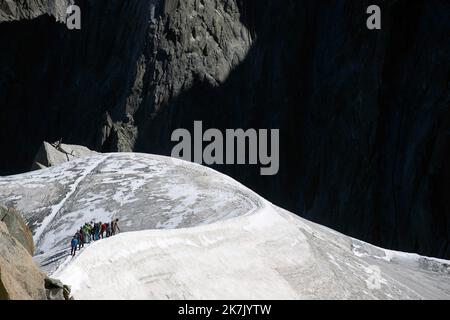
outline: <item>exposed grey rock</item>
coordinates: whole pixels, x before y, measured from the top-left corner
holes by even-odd
[[[47,277],[45,279],[45,283],[46,293],[48,300],[68,300],[70,299],[65,297],[70,295],[70,291],[68,291],[68,287],[63,285],[61,281]]]
[[[21,215],[16,209],[8,208],[0,204],[0,221],[6,224],[6,226],[10,235],[20,242],[29,253],[30,255],[34,255],[34,243],[32,234],[25,221]]]
[[[29,299],[38,300],[46,300],[46,296],[44,286],[44,275],[35,264],[30,254],[17,239],[9,234],[8,229],[4,223],[0,221],[0,300],[4,299],[21,300]]]
[[[40,149],[36,155],[32,169],[40,169],[57,165],[66,162],[70,161],[76,158],[90,156],[98,153],[87,148],[82,146],[63,144],[58,142],[54,143],[43,142]]]
[[[59,280],[46,277],[45,280],[45,288],[48,289],[63,289],[64,287],[63,283]]]
[[[75,2],[72,0],[24,0],[20,1],[14,0],[0,0],[0,23],[3,22],[35,18],[41,15],[53,15],[57,21],[65,21],[67,7]]]
[[[59,288],[55,288],[57,289],[46,289],[46,295],[48,300],[65,300],[63,289]]]
[[[109,151],[127,152],[132,152],[134,148],[134,145],[136,141],[138,133],[138,129],[134,125],[130,123],[124,124],[114,124],[112,130],[110,138],[111,144],[116,147]]]
[[[150,64],[145,67],[154,69],[152,76],[153,77],[152,86],[142,93],[149,99],[147,108],[156,113],[171,100],[198,83],[204,82],[208,85],[215,87],[223,83],[238,64],[244,60],[252,44],[252,38],[248,29],[241,21],[241,14],[236,1],[208,1],[189,0],[185,1],[167,1],[164,13],[153,27],[154,36],[145,53]],[[127,105],[129,111],[136,112],[132,105]]]
[[[71,287],[68,285],[64,285],[63,288],[63,295],[65,300],[72,300],[73,298],[71,296]]]

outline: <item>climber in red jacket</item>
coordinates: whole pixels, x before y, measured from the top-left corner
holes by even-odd
[[[104,222],[101,226],[100,233],[100,238],[102,239],[104,238],[104,234],[106,230],[106,225]]]

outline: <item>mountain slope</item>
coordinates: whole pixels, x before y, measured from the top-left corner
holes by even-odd
[[[59,166],[24,174],[0,178],[0,200],[21,209],[33,230],[38,252],[36,259],[46,270],[72,287],[73,297],[81,299],[136,298],[182,298],[212,299],[216,298],[359,299],[445,299],[450,297],[450,262],[431,258],[381,249],[305,220],[270,203],[234,180],[213,170],[191,163],[165,157],[141,154],[122,153],[118,154],[104,154],[78,159]],[[74,258],[68,257],[68,246],[72,235],[81,224],[94,218],[105,222],[113,217],[119,217],[122,230],[127,232],[91,244]]]
[[[212,222],[248,213],[259,206],[260,199],[231,179],[221,175],[211,175],[200,166],[165,157],[149,155],[124,153],[80,158],[56,167],[24,174],[0,178],[0,201],[21,210],[34,234],[37,257],[44,269],[50,272],[56,268],[72,235],[85,223],[94,219],[105,222],[111,221],[112,217],[121,219],[122,230],[135,230],[188,227]]]
[[[450,116],[448,91],[450,6],[447,0],[324,1],[306,0],[76,0],[82,11],[82,30],[71,32],[62,24],[65,1],[54,0],[0,1],[0,119],[6,119],[0,129],[0,146],[7,151],[0,158],[0,175],[28,171],[42,140],[81,144],[99,151],[137,151],[169,155],[172,145],[170,137],[173,130],[182,127],[191,128],[194,120],[203,120],[205,128],[280,128],[280,173],[273,177],[261,177],[256,167],[217,166],[218,170],[235,178],[271,201],[307,218],[381,246],[450,258],[450,170],[447,164],[450,153]],[[366,29],[366,9],[371,3],[381,6],[383,21],[380,32]]]
[[[95,243],[57,272],[53,276],[71,284],[75,297],[79,299],[431,299],[448,299],[450,295],[450,261],[440,261],[412,255],[403,255],[376,248],[304,221],[292,214],[267,204],[252,214],[204,226],[173,230],[144,231],[127,233]]]

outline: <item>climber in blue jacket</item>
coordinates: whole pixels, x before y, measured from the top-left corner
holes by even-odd
[[[74,256],[75,256],[76,250],[77,252],[78,239],[76,235],[72,238],[71,243],[71,255]]]

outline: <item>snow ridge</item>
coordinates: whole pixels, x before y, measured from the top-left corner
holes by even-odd
[[[164,157],[145,154],[120,153],[88,157],[63,165],[22,175],[0,178],[0,199],[12,199],[30,221],[42,221],[35,233],[39,255],[34,258],[45,271],[71,285],[75,299],[341,299],[450,299],[450,261],[440,260],[382,249],[305,220],[290,212],[277,207],[236,181],[218,172],[199,165]],[[73,258],[69,257],[68,245],[75,230],[84,223],[93,219],[107,221],[114,217],[120,218],[121,234],[89,244]]]
[[[36,247],[40,244],[41,237],[46,229],[51,223],[56,216],[60,211],[64,205],[72,196],[76,191],[80,183],[91,173],[103,162],[107,160],[108,156],[106,156],[94,161],[89,165],[88,165],[84,171],[74,182],[74,183],[69,186],[69,190],[63,199],[57,204],[51,207],[51,213],[45,217],[41,224],[36,228],[34,235],[34,240],[37,245]]]

